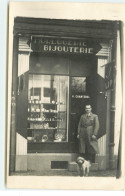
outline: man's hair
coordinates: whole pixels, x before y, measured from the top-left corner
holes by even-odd
[[[86,104],[85,107],[86,109],[86,106],[90,106],[91,109],[93,107],[89,104]]]

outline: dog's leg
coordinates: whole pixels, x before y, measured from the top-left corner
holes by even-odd
[[[88,176],[88,168],[86,168],[86,176]]]
[[[89,167],[87,167],[87,171],[86,176],[89,176]]]
[[[80,177],[84,176],[83,175],[83,167],[81,165],[80,170]]]
[[[84,165],[82,166],[83,170],[83,174],[85,177],[85,169]]]
[[[77,166],[78,176],[82,176],[81,166],[79,165]]]
[[[78,176],[80,176],[80,168],[78,164],[77,167]]]
[[[84,176],[86,176],[86,169],[84,167]]]

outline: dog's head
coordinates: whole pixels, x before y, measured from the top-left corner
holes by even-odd
[[[84,158],[79,156],[77,159],[76,163],[79,165],[82,165],[84,163],[85,159]]]

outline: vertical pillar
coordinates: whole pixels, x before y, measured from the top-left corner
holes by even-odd
[[[112,52],[111,50],[112,55],[111,60],[115,62],[113,63],[112,64],[112,84],[111,95],[110,112],[110,128],[109,145],[109,168],[112,169],[115,167],[114,152],[114,145],[115,145],[114,141],[114,137],[115,123],[115,114],[116,108],[115,104],[116,88],[116,63],[117,65],[116,61],[117,49],[116,51],[117,47],[117,39],[115,38],[112,44]],[[117,24],[116,25],[114,30],[116,34],[117,32]]]
[[[18,37],[16,36],[14,36],[13,47],[13,55],[12,72],[12,86],[11,103],[11,119],[10,136],[10,159],[9,164],[10,162],[9,168],[9,172],[15,171],[15,163],[16,147],[16,104],[17,88],[17,84],[18,80],[17,82],[18,68]]]

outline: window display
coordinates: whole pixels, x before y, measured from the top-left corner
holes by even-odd
[[[41,142],[67,142],[68,140],[68,109],[67,111],[68,105],[68,96],[69,77],[67,76],[42,75],[35,74],[30,74],[29,77],[28,98],[28,118],[27,116],[28,124],[28,142],[38,143]]]

